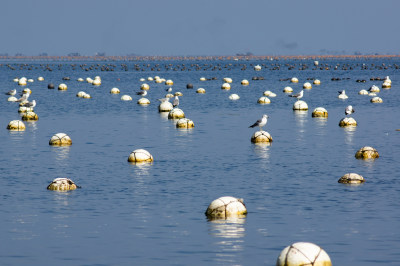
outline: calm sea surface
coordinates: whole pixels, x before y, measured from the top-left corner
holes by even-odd
[[[281,250],[296,241],[312,242],[322,247],[329,255],[334,265],[400,265],[400,131],[399,105],[400,91],[399,59],[383,59],[337,60],[320,60],[320,65],[328,66],[329,70],[315,69],[312,60],[238,61],[142,61],[128,62],[4,61],[0,67],[0,87],[2,92],[0,108],[0,265],[274,265]],[[25,122],[27,129],[22,132],[10,132],[6,128],[9,121],[20,118],[17,103],[7,102],[6,92],[14,88],[22,90],[12,79],[23,76],[34,79],[27,87],[33,91],[30,100],[37,100],[35,111],[39,117],[38,122]],[[174,122],[158,112],[158,98],[165,97],[167,85],[139,79],[153,76],[174,80],[173,92],[181,91],[180,107],[195,124],[195,129],[178,131]],[[210,202],[223,195],[244,198],[248,213],[245,219],[208,221],[204,213]],[[296,99],[287,97],[281,90],[288,85],[298,92],[307,78],[321,79],[321,85],[305,91],[303,99],[310,108],[304,112],[294,112],[291,108]],[[255,129],[247,128],[265,113],[270,117],[265,128],[274,138],[271,146],[251,144],[250,139]],[[390,76],[393,87],[378,94],[383,100],[383,104],[371,104],[369,96],[358,95],[358,91],[376,85],[381,87],[382,81],[371,81],[369,78]],[[68,177],[83,188],[68,192],[46,191],[47,185],[56,177]],[[126,162],[130,152],[141,147],[154,155],[154,164],[133,165]],[[358,126],[353,131],[339,127],[338,123],[344,116],[344,107],[353,105]],[[373,146],[381,156],[374,161],[356,160],[354,154],[362,146]],[[337,182],[340,177],[349,172],[361,174],[367,181],[359,186],[347,186]],[[74,143],[69,147],[52,147],[47,143],[53,134],[66,132]],[[151,86],[146,97],[152,102],[149,106],[138,106],[136,93],[144,82]],[[256,103],[266,89],[278,94],[267,106]],[[329,119],[311,118],[312,109],[320,106],[328,109]],[[100,87],[76,79],[97,76],[103,79]],[[224,76],[233,79],[231,91],[220,90]],[[92,99],[76,98],[77,92],[82,90],[90,94]],[[345,89],[349,99],[339,100],[337,91]],[[134,101],[124,102],[119,99],[124,94],[132,95]],[[227,98],[232,92],[242,97],[237,102]],[[60,82],[68,85],[68,91],[57,91]],[[300,79],[298,84],[280,80],[292,77]],[[121,95],[109,94],[112,87],[121,89]],[[196,94],[196,88],[206,88],[206,94]],[[47,89],[48,82],[56,85],[55,91]],[[255,64],[263,65],[261,72],[253,69]],[[240,85],[242,79],[249,80],[250,86]],[[186,89],[186,83],[192,83],[195,89]],[[262,80],[251,80],[254,76],[266,78]],[[365,79],[366,83],[357,83],[356,79]],[[216,80],[199,81],[203,77]],[[46,81],[36,81],[42,75]]]

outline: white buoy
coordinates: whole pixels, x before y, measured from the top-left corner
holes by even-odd
[[[314,86],[315,85],[320,85],[321,84],[320,80],[316,79],[313,81]]]
[[[236,198],[229,196],[225,196],[217,199],[211,202],[206,211],[206,216],[210,219],[225,219],[231,217],[243,217],[247,214],[247,210],[244,204],[243,199]]]
[[[296,77],[292,77],[294,78],[291,78],[291,82],[294,83],[298,83],[299,81]]]
[[[172,86],[174,84],[172,80],[168,79],[170,80],[166,80],[165,83],[165,85]]]
[[[314,66],[318,66],[319,65],[319,61],[314,61]]]
[[[75,95],[78,97],[83,97],[86,93],[84,91],[80,91]]]
[[[203,88],[198,88],[196,91],[196,93],[202,94],[206,93],[206,90]]]
[[[58,90],[67,90],[67,85],[63,83],[61,83],[60,85],[59,83]]]
[[[201,77],[200,80],[201,81],[205,81],[208,80],[204,77]]]
[[[24,131],[26,129],[25,125],[22,121],[18,120],[14,120],[10,121],[7,127],[8,130],[17,131]]]
[[[241,85],[246,86],[250,85],[249,84],[249,81],[245,79],[241,81]]]
[[[356,152],[355,157],[358,159],[372,159],[379,158],[379,154],[378,151],[374,148],[369,146],[365,146],[361,148]]]
[[[86,80],[87,83],[92,84],[93,83],[93,79],[89,77],[87,77]]]
[[[39,78],[38,76],[38,81],[44,81],[44,78],[40,76]]]
[[[70,137],[67,134],[63,133],[58,133],[54,135],[53,135],[49,142],[49,145],[58,146],[67,146],[72,145],[72,141]]]
[[[170,93],[169,93],[165,95],[165,98],[174,98],[174,95]]]
[[[255,71],[259,71],[263,68],[259,65],[255,65],[257,66],[254,66],[254,69]]]
[[[27,85],[27,79],[23,77],[24,78],[20,78],[18,81],[18,85],[23,86]]]
[[[47,187],[48,190],[61,191],[66,191],[73,190],[77,189],[78,186],[70,179],[66,178],[57,178],[53,180]]]
[[[322,107],[317,107],[317,109],[316,107],[312,113],[312,117],[328,117],[328,113],[326,109]]]
[[[85,94],[81,97],[85,99],[90,99],[91,97],[91,95],[87,93],[83,93]]]
[[[231,88],[230,84],[228,83],[224,83],[223,85],[222,83],[221,89],[226,90],[230,90]]]
[[[34,109],[32,107],[20,106],[18,110],[19,113],[33,112]]]
[[[194,126],[194,122],[191,120],[187,118],[182,118],[177,121],[176,126],[178,128],[193,128]]]
[[[115,87],[111,89],[110,92],[112,94],[119,94],[120,92],[121,91],[117,88]]]
[[[36,121],[40,118],[38,116],[35,112],[31,111],[27,111],[29,112],[25,112],[22,116],[21,119],[24,121]]]
[[[223,78],[223,81],[226,83],[231,83],[234,81],[230,78],[226,77],[227,78]]]
[[[173,108],[173,104],[168,101],[163,101],[165,102],[161,102],[159,106],[159,112],[170,112]]]
[[[301,100],[299,100],[295,102],[293,106],[293,110],[308,110],[308,106],[306,102]]]
[[[353,126],[357,126],[357,123],[355,119],[351,117],[346,117],[341,120],[340,119],[339,126],[342,127]]]
[[[369,94],[367,90],[363,89],[359,91],[358,94],[361,95],[368,95]]]
[[[150,100],[146,98],[140,98],[137,102],[137,104],[142,105],[149,105],[150,104]]]
[[[153,157],[147,150],[141,149],[137,149],[133,151],[132,151],[128,158],[128,162],[140,163],[145,162],[153,162]]]
[[[293,91],[293,89],[292,88],[287,86],[287,88],[286,86],[283,90],[284,93],[292,93]]]
[[[147,80],[144,78],[140,78],[139,81],[141,82],[145,82]]]
[[[147,80],[149,81],[153,81],[154,80],[153,77],[148,77]]]
[[[163,79],[157,78],[154,79],[155,83],[158,83],[159,84],[164,82]]]
[[[16,102],[18,99],[16,97],[12,96],[10,96],[7,100],[7,101],[12,102]]]
[[[239,100],[240,98],[241,97],[237,94],[231,94],[230,96],[229,94],[229,99],[232,100]]]
[[[128,95],[123,95],[122,97],[121,95],[121,100],[124,101],[132,101],[132,97]]]
[[[269,90],[265,91],[264,91],[263,95],[265,96],[272,97],[276,97],[276,94]]]
[[[368,91],[371,92],[377,93],[380,92],[379,86],[378,88],[376,85],[372,85]]]
[[[382,85],[382,88],[388,89],[386,88],[391,88],[391,82],[384,81]]]
[[[185,114],[184,114],[183,110],[182,110],[178,108],[174,108],[169,112],[168,117],[168,119],[174,119],[185,118]]]
[[[302,242],[298,242],[286,247],[287,248],[283,249],[278,258],[275,266],[303,266],[307,265],[320,266],[331,266],[332,264],[329,256],[323,249],[316,245],[312,243]]]
[[[311,83],[307,82],[303,84],[303,88],[306,89],[312,89],[312,87]]]
[[[77,81],[79,82],[83,82],[85,80],[82,78],[78,78]]]
[[[99,79],[94,79],[92,83],[92,85],[96,86],[100,86],[101,84],[101,80]]]
[[[262,130],[254,132],[251,138],[251,142],[254,143],[269,143],[273,141],[272,137],[271,136],[268,132]]]
[[[263,96],[259,98],[257,102],[260,104],[270,104],[270,102],[271,102],[269,98],[265,96]]]
[[[174,95],[175,96],[183,96],[183,93],[178,91],[179,92],[175,92]]]
[[[361,175],[354,173],[347,173],[338,180],[338,183],[351,184],[359,184],[365,182],[365,179]]]
[[[379,97],[374,97],[369,101],[372,103],[381,103],[384,101]]]

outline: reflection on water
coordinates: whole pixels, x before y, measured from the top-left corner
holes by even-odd
[[[134,173],[138,176],[149,176],[150,174],[150,172],[149,171],[152,165],[152,163],[144,162],[132,162],[129,164],[134,165]]]
[[[67,231],[70,227],[69,223],[70,215],[68,215],[66,211],[67,207],[69,207],[69,203],[68,199],[71,194],[75,192],[71,191],[52,191],[53,195],[54,202],[53,207],[56,211],[55,210],[55,214],[52,218],[54,219],[54,221],[52,229],[54,231],[54,235],[64,237],[70,237]]]
[[[323,128],[326,127],[328,119],[329,118],[323,117],[314,117],[313,119],[319,128]]]
[[[37,122],[38,121],[26,121],[25,126],[26,124],[27,129],[28,128],[33,132],[34,132],[38,129]]]
[[[272,143],[254,143],[254,151],[256,155],[260,158],[265,159],[269,159],[270,156],[269,151],[271,144]]]
[[[355,134],[356,130],[357,127],[355,126],[348,126],[346,127],[342,127],[344,128],[345,136],[345,143],[348,144],[348,145],[353,143],[353,138]]]
[[[25,131],[19,131],[9,130],[8,133],[9,131],[10,137],[12,142],[19,142],[23,140],[23,138]]]
[[[56,153],[55,154],[54,158],[59,162],[67,160],[69,158],[70,146],[52,146],[51,149],[52,153]]]
[[[168,114],[170,113],[166,112],[159,112],[159,114],[162,120],[163,120],[167,121],[168,119]]]
[[[245,225],[245,218],[229,218],[225,219],[209,220],[209,234],[217,239],[215,243],[219,252],[216,253],[217,261],[227,263],[232,263],[237,261],[236,256],[238,256],[238,251],[242,251],[244,242],[245,230],[244,223]]]

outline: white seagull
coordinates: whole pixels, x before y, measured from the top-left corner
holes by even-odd
[[[169,98],[165,97],[167,98],[162,98],[158,99],[159,101],[163,103],[164,102],[169,102]]]
[[[351,105],[350,105],[346,107],[345,110],[345,115],[349,115],[355,112],[355,111]]]
[[[29,93],[24,93],[21,98],[20,98],[15,102],[22,102],[27,101],[30,95]]]
[[[173,103],[173,107],[175,107],[179,106],[179,100],[178,96],[175,96]]]
[[[9,91],[5,94],[8,95],[14,96],[16,93],[16,89],[14,89]]]
[[[166,90],[167,92],[171,92],[172,90],[171,86],[170,88],[167,88]]]
[[[264,114],[261,119],[257,120],[253,125],[249,126],[249,128],[253,128],[257,126],[260,128],[261,131],[263,129],[261,128],[267,124],[268,115],[266,114]]]
[[[24,107],[33,108],[36,106],[36,102],[34,99],[32,102],[28,102],[23,105]]]
[[[287,96],[292,97],[293,97],[297,99],[298,100],[300,100],[303,96],[303,90],[299,91],[301,92],[295,94],[289,95]]]
[[[143,97],[147,95],[147,91],[145,90],[141,91],[140,91],[135,94],[142,96]]]

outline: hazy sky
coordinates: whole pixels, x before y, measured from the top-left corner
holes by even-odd
[[[400,54],[400,37],[399,0],[286,0],[196,0],[146,0],[140,1],[126,0],[0,0],[0,53],[34,55],[45,52],[51,55],[64,55],[76,51],[84,55],[93,55],[97,52],[104,52],[108,55],[124,55],[128,54],[149,55],[229,55],[250,52],[256,55],[298,55],[336,53],[354,54],[357,50],[362,53]]]

